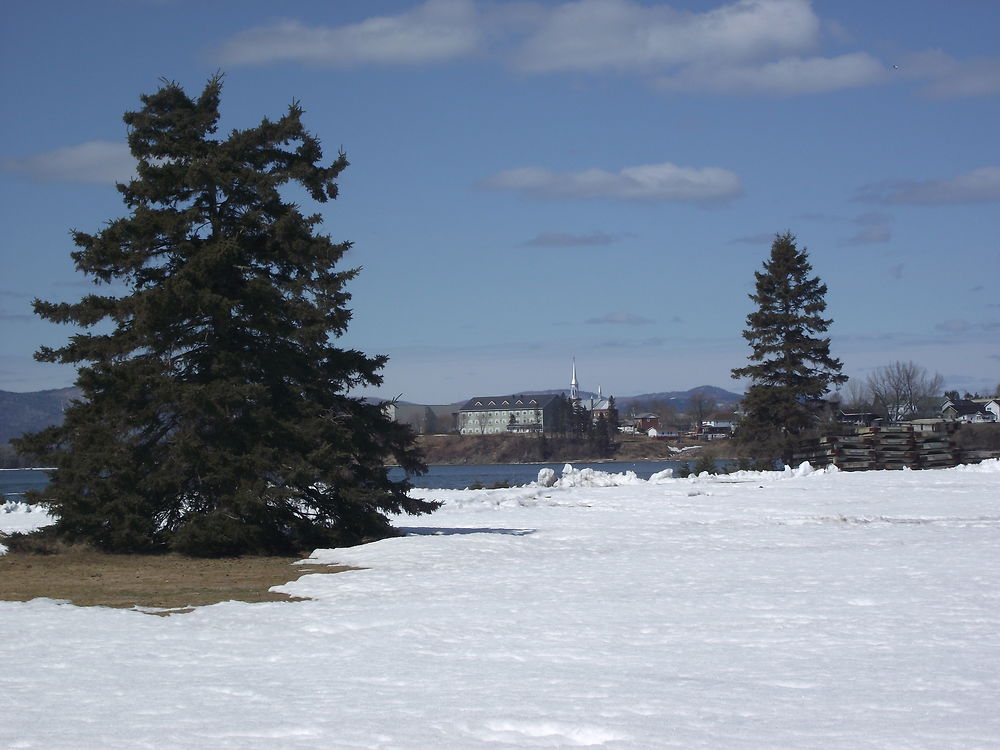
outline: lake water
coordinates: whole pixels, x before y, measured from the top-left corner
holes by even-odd
[[[539,470],[546,467],[551,468],[560,475],[565,462],[550,463],[490,465],[432,465],[426,475],[410,478],[414,487],[425,488],[462,489],[475,485],[488,486],[502,484],[513,486],[523,485],[537,480]],[[23,492],[30,489],[41,489],[48,483],[48,474],[42,469],[16,469],[12,470],[0,470],[0,502],[20,499]],[[592,468],[596,470],[611,473],[635,472],[640,478],[647,479],[653,474],[668,468],[676,470],[686,463],[679,461],[645,461],[641,462],[573,462],[575,468]],[[401,469],[393,467],[389,471],[390,479],[397,480],[403,478],[404,474]],[[717,465],[721,470],[727,463],[721,460]]]
[[[19,500],[22,493],[30,489],[41,489],[48,483],[48,476],[45,471],[37,469],[18,469],[14,470],[0,470],[0,504],[8,500]]]

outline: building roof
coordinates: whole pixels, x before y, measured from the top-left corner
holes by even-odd
[[[956,399],[947,402],[942,410],[952,409],[959,416],[970,415],[980,413],[987,414],[985,407],[988,401],[981,403],[966,399]]]
[[[478,396],[470,399],[461,407],[460,412],[490,410],[503,410],[542,409],[558,397],[554,394],[514,394],[502,396]]]

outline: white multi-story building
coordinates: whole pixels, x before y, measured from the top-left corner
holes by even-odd
[[[474,397],[467,402],[458,413],[458,429],[461,434],[475,434],[526,433],[551,432],[555,427],[558,396],[553,394],[523,394],[517,395],[482,397]]]
[[[560,394],[524,394],[518,395],[475,397],[466,402],[457,414],[457,427],[460,434],[540,433],[567,429],[567,425],[560,422],[560,398]],[[589,398],[589,408],[580,395],[579,386],[574,360],[570,387],[567,399],[570,405],[578,403],[588,408],[595,421],[601,416],[608,417],[613,404],[598,391],[597,398]]]

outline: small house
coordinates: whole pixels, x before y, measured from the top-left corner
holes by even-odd
[[[943,418],[966,423],[983,423],[1000,421],[1000,400],[993,398],[989,399],[947,399],[941,407],[941,414]]]

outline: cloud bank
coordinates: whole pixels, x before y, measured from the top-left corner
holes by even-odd
[[[338,67],[365,64],[397,64],[432,63],[458,59],[470,54],[481,45],[482,33],[474,4],[469,0],[429,0],[423,4],[403,13],[393,16],[374,16],[358,23],[339,27],[310,27],[293,20],[281,21],[271,26],[250,29],[239,33],[224,43],[219,52],[220,61],[228,65],[263,64],[290,61]]]
[[[929,50],[906,57],[899,69],[903,76],[925,82],[921,92],[931,97],[942,98],[991,96],[1000,94],[1000,58],[976,58],[964,61],[956,60],[940,50]]]
[[[373,16],[342,26],[309,25],[292,18],[239,32],[220,45],[216,57],[224,66],[257,65],[291,62],[330,67],[437,64],[477,57],[497,60],[512,69],[529,74],[623,74],[644,76],[659,91],[782,96],[814,94],[904,80],[922,82],[922,92],[931,96],[985,96],[1000,93],[1000,58],[954,59],[938,49],[904,55],[896,68],[861,50],[829,57],[822,54],[823,29],[837,29],[836,21],[820,19],[809,0],[736,0],[699,12],[677,9],[665,3],[642,3],[635,0],[575,0],[553,3],[530,2],[504,3],[475,0],[427,0],[395,15]]]
[[[620,237],[599,231],[586,234],[577,234],[557,232],[543,232],[523,243],[525,246],[544,247],[602,246],[611,244],[617,241]]]
[[[819,21],[805,0],[740,0],[703,13],[678,11],[665,4],[649,6],[626,0],[581,0],[556,5],[543,17],[519,50],[516,61],[517,67],[536,72],[583,70],[643,70],[695,63],[751,61],[803,52],[815,45],[819,31]]]
[[[656,87],[665,91],[760,94],[780,96],[822,93],[874,84],[886,80],[887,72],[883,63],[866,53],[852,53],[833,58],[815,57],[808,58],[790,57],[759,64],[748,64],[740,66],[698,65],[690,66],[673,75],[660,78],[655,82]]]
[[[631,201],[690,201],[697,202],[716,201],[736,197],[742,194],[743,188],[739,177],[731,171],[717,167],[682,167],[667,162],[626,167],[615,173],[595,168],[574,172],[556,172],[543,167],[527,166],[504,170],[482,181],[482,187],[495,190],[510,190],[534,197],[583,199],[594,198],[613,198]]]
[[[890,216],[882,212],[874,211],[862,215],[854,219],[854,223],[860,227],[859,231],[845,242],[849,245],[865,245],[883,243],[887,242],[891,239]]]
[[[879,183],[862,188],[858,195],[859,200],[885,204],[931,205],[938,204],[958,204],[992,202],[1000,201],[1000,166],[985,166],[952,177],[920,181],[916,180],[890,181]]]
[[[630,326],[651,324],[655,321],[634,314],[622,312],[613,312],[599,317],[591,318],[585,321],[589,324],[632,325]]]
[[[63,182],[83,184],[104,184],[128,181],[135,174],[135,161],[126,144],[102,141],[90,141],[79,145],[64,147],[32,156],[5,160],[2,165],[3,170],[23,174],[38,182]]]

